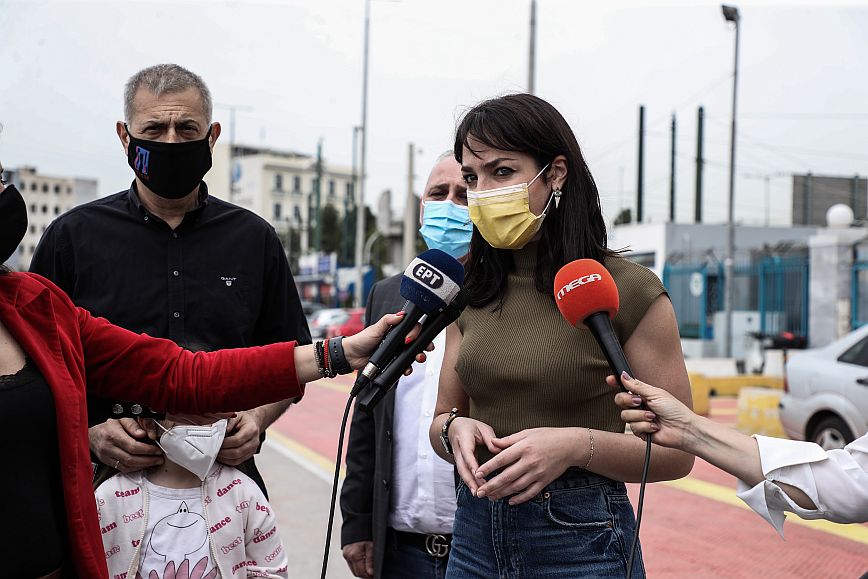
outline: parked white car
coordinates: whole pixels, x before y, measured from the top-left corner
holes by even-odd
[[[868,432],[868,324],[850,333],[825,347],[791,354],[786,366],[785,391],[780,402],[780,418],[785,432],[790,438],[815,442],[826,449],[842,448],[847,444]]]

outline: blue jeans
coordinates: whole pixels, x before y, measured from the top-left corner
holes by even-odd
[[[492,501],[487,498],[475,498],[463,482],[459,483],[457,491],[457,507],[447,579],[527,579],[626,578],[627,564],[635,526],[634,514],[624,484],[580,469],[569,469],[529,502],[510,507],[506,499]],[[637,549],[632,575],[634,579],[645,577],[641,556],[641,549]]]
[[[446,575],[448,557],[440,558],[433,557],[418,547],[399,543],[393,538],[387,539],[381,576],[385,579],[444,579]]]

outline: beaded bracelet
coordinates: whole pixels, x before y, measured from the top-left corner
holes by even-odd
[[[594,440],[591,428],[587,428],[589,437],[590,449],[589,456],[587,461],[583,468],[586,471],[589,466],[594,455]]]
[[[331,366],[334,372],[342,375],[351,373],[353,369],[346,358],[342,343],[345,336],[338,336],[327,341],[327,345],[329,353],[329,358]]]
[[[315,352],[315,356],[319,372],[322,378],[327,377],[327,371],[325,367],[323,341],[318,341],[314,343]]]
[[[337,374],[334,370],[328,346],[328,340],[321,342],[321,350],[323,358],[324,377],[330,378],[334,378]]]

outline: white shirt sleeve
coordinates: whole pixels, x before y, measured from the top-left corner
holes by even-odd
[[[842,449],[826,451],[814,443],[781,439],[755,435],[759,450],[765,480],[751,488],[740,480],[737,494],[747,505],[776,528],[783,538],[784,511],[792,512],[805,519],[825,519],[840,523],[868,522],[868,433]],[[804,509],[795,504],[774,481],[791,485],[803,491],[818,508],[813,510]]]

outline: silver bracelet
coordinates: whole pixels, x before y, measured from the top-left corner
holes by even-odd
[[[586,463],[582,469],[587,470],[593,458],[594,454],[594,439],[591,428],[587,428],[589,437],[590,449],[589,456]]]

